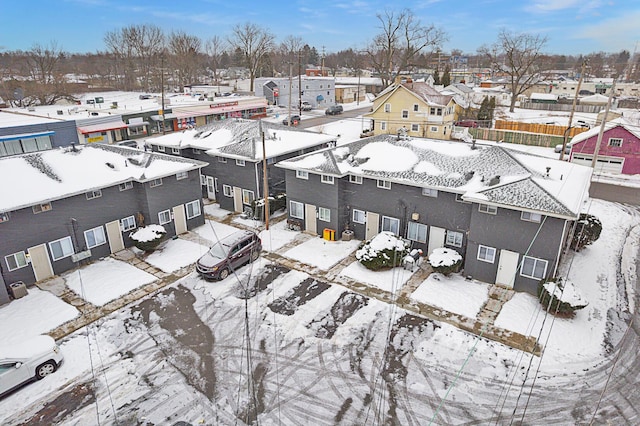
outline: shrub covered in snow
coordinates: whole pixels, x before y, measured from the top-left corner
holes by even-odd
[[[586,246],[591,244],[599,238],[602,228],[601,221],[596,217],[590,214],[582,213],[576,225],[575,233],[571,242],[571,248],[576,251],[579,251]]]
[[[571,281],[564,280],[562,277],[548,280],[542,280],[538,287],[538,297],[543,308],[549,312],[558,316],[571,318],[575,315],[575,311],[582,309],[589,304],[582,296]]]
[[[401,265],[402,261],[409,251],[409,244],[391,232],[383,231],[370,240],[363,243],[356,252],[356,258],[362,265],[371,270],[389,269]]]
[[[130,236],[134,241],[135,246],[139,249],[148,252],[155,250],[160,243],[164,238],[166,234],[164,227],[160,225],[153,224],[145,227],[138,228],[135,232],[131,233]]]
[[[452,249],[444,248],[436,248],[429,256],[429,261],[434,271],[447,276],[452,273],[459,271],[463,258],[458,252]]]

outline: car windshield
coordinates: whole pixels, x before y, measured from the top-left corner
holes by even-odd
[[[218,242],[210,248],[209,253],[212,257],[219,259],[224,259],[226,258],[229,251],[229,246],[223,245],[222,243]]]

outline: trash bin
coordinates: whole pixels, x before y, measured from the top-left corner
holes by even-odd
[[[323,232],[323,237],[325,240],[334,241],[335,241],[335,230],[327,228],[325,228]]]
[[[22,281],[18,281],[10,284],[10,290],[14,299],[18,299],[23,297],[27,295],[28,293],[26,286]]]

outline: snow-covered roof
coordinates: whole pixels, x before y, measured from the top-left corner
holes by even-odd
[[[559,94],[547,93],[539,93],[535,92],[537,93],[533,93],[530,95],[530,99],[535,100],[533,99],[542,100],[550,100],[557,101],[559,96],[557,95]]]
[[[334,141],[336,136],[296,129],[278,124],[253,120],[234,119],[214,122],[197,128],[145,140],[150,144],[183,149],[188,148],[200,149],[212,155],[219,155],[252,161],[258,161],[263,159],[262,141],[260,126],[265,135],[265,147],[267,158],[271,158],[288,153]]]
[[[60,148],[8,157],[0,158],[0,178],[4,183],[18,180],[19,184],[7,184],[0,186],[0,211],[5,212],[68,197],[130,181],[144,182],[204,167],[207,163],[180,157],[142,151],[132,148],[99,144]]]
[[[624,117],[620,117],[612,120],[605,123],[604,133],[616,127],[623,127],[637,138],[640,139],[640,128],[636,125],[635,125]],[[599,134],[600,130],[600,125],[594,127],[587,131],[578,134],[571,139],[572,145],[586,140],[590,138]]]
[[[608,102],[608,97],[604,95],[600,94],[595,94],[593,95],[587,96],[580,98],[580,103],[583,104],[588,103],[595,104],[599,104],[606,105]]]
[[[587,196],[592,172],[591,168],[558,160],[510,150],[500,146],[487,146],[476,144],[476,150],[466,143],[414,138],[410,139],[399,139],[392,135],[381,135],[320,151],[278,163],[278,167],[339,176],[353,175],[376,179],[382,179],[407,185],[431,188],[459,194],[469,201],[537,212],[547,215],[565,218],[577,218]]]

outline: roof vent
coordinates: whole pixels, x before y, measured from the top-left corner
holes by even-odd
[[[104,163],[110,168],[113,169],[115,169],[115,165],[109,162]]]
[[[547,166],[546,169],[546,175],[544,175],[548,178],[550,175],[550,171],[551,167],[549,166]]]
[[[465,180],[469,181],[470,180],[472,179],[475,173],[475,171],[471,170],[473,171],[468,171],[465,175]]]
[[[492,177],[488,185],[491,186],[498,185],[496,184],[500,183],[500,175],[495,175],[497,176]]]

